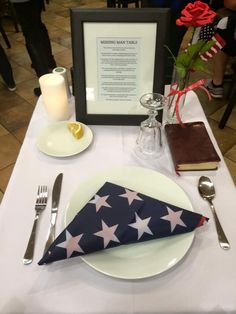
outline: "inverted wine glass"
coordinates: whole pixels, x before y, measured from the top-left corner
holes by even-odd
[[[147,158],[149,157],[153,158],[158,157],[162,153],[163,149],[162,132],[161,128],[161,124],[156,118],[158,115],[158,111],[162,110],[166,102],[166,97],[158,93],[148,93],[143,95],[140,99],[140,104],[144,107],[148,109],[148,117],[145,121],[141,122],[139,135],[136,142],[137,144],[135,151],[140,155]]]

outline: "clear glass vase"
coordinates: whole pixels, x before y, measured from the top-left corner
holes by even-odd
[[[184,109],[185,104],[186,94],[185,88],[188,87],[189,83],[189,74],[187,73],[185,77],[180,76],[181,71],[176,67],[174,67],[173,72],[171,85],[169,94],[167,98],[168,98],[166,110],[166,123],[180,123],[182,120]]]

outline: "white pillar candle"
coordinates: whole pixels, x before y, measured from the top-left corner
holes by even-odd
[[[59,74],[63,76],[65,81],[66,88],[68,99],[72,96],[69,85],[68,79],[67,72],[66,68],[62,67],[57,67],[53,69],[52,73],[57,74]]]
[[[39,82],[42,94],[43,101],[47,112],[50,117],[54,120],[65,120],[69,118],[69,110],[67,93],[65,83],[63,76],[58,74],[50,73],[44,75],[39,78]]]

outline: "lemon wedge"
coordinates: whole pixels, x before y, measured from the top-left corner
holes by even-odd
[[[68,122],[68,126],[67,124],[69,130],[73,135],[76,139],[80,139],[83,135],[84,132],[83,127],[81,124],[82,123],[76,122]]]

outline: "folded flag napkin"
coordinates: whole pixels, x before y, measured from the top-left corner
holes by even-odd
[[[201,215],[158,200],[107,181],[98,191],[95,195],[76,215],[70,224],[60,234],[40,261],[39,265],[47,264],[59,260],[61,260],[125,244],[135,243],[190,232],[204,223],[209,219]]]

